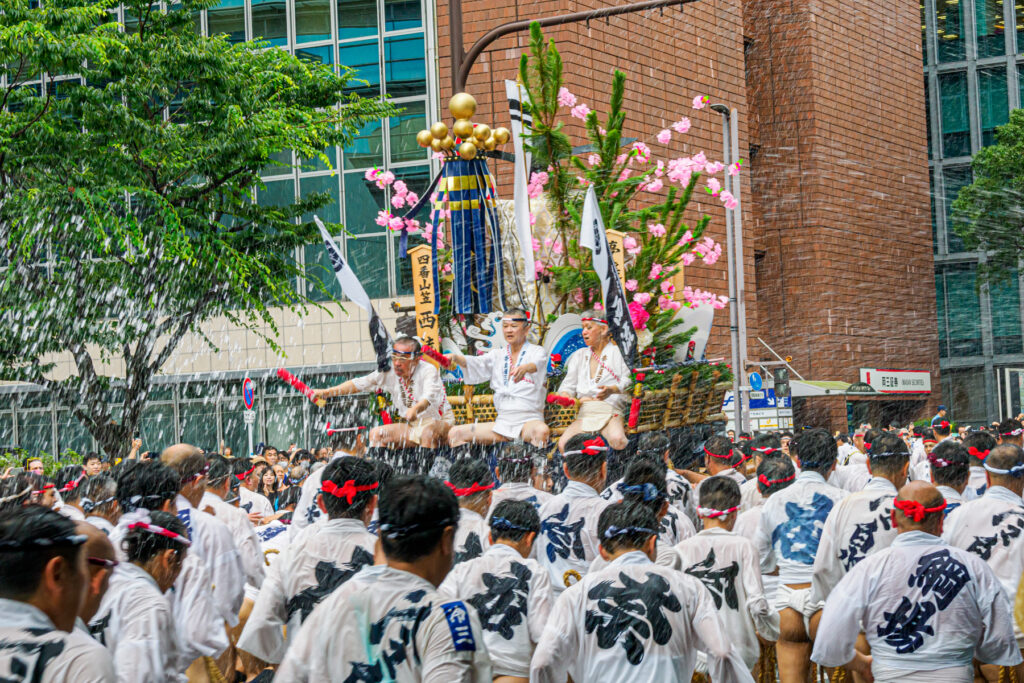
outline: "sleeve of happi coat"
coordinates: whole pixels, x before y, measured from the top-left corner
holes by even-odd
[[[184,671],[183,662],[176,661],[170,608],[165,601],[127,600],[122,603],[124,611],[119,620],[121,630],[117,638],[117,646],[113,653],[114,664],[117,680],[124,683],[135,681],[164,681],[172,679],[176,670]]]
[[[558,389],[559,393],[565,394],[576,397],[578,389],[577,384],[580,367],[584,360],[587,349],[579,349],[572,354],[567,362],[564,377]]]
[[[110,651],[94,641],[91,647],[76,646],[70,651],[66,651],[68,655],[67,665],[61,669],[63,676],[62,680],[72,681],[76,683],[113,683],[117,680]],[[85,634],[80,634],[82,638],[90,638]]]
[[[828,638],[819,636],[815,641],[811,659],[822,666],[832,667],[844,665],[854,659],[857,636],[864,628],[863,623],[870,600],[870,575],[865,569],[868,563],[862,563],[851,570],[836,586],[826,600],[818,628],[818,634],[828,634]],[[877,572],[881,569],[876,566],[872,568]]]
[[[375,371],[361,377],[354,378],[350,380],[359,391],[364,391],[380,389],[383,383],[384,374],[378,371]]]
[[[681,578],[689,585],[687,590],[679,593],[689,593],[693,597],[688,601],[692,607],[692,623],[698,641],[693,646],[707,655],[708,677],[716,683],[753,683],[754,680],[727,635],[710,593],[698,580],[686,576]]]
[[[466,366],[463,370],[464,374],[464,383],[467,385],[473,385],[491,381],[492,377],[493,368],[499,350],[493,350],[478,356],[466,355]],[[500,352],[504,353],[503,348]]]
[[[238,545],[238,550],[247,582],[258,589],[262,584],[266,574],[264,557],[255,530],[247,520],[242,520],[243,534]]]
[[[982,623],[975,652],[975,658],[982,663],[1003,666],[1014,666],[1022,662],[1021,653],[1017,646],[1010,606],[1003,593],[1000,583],[988,565],[980,561],[972,564],[975,568],[978,600]]]
[[[762,576],[759,569],[756,549],[747,539],[743,539],[740,563],[743,583],[747,599],[746,607],[758,633],[763,638],[770,641],[776,641],[779,636],[779,614],[768,602],[764,594]]]
[[[809,599],[813,603],[823,604],[838,583],[844,575],[843,568],[837,554],[838,549],[836,545],[838,538],[839,517],[845,507],[841,504],[834,507],[826,518],[813,564],[812,584]]]
[[[574,584],[559,596],[555,602],[546,625],[532,657],[530,668],[530,683],[566,683],[571,663],[579,656],[580,645],[577,626],[573,623],[582,589],[581,584]]]
[[[313,675],[314,662],[323,651],[320,638],[332,633],[331,625],[323,621],[333,612],[329,609],[316,609],[329,605],[336,605],[336,601],[329,598],[311,612],[296,636],[292,639],[276,672],[273,683],[303,683],[316,680]],[[332,630],[334,638],[341,639],[336,628]]]
[[[554,598],[551,586],[549,573],[541,566],[535,564],[532,573],[530,592],[528,603],[528,622],[530,638],[533,643],[539,643],[551,613]]]
[[[287,616],[286,607],[287,597],[280,572],[282,568],[292,566],[286,550],[286,555],[270,567],[246,624],[238,640],[238,648],[270,663],[280,662],[285,654],[285,644],[283,632]]]
[[[216,548],[215,557],[209,558],[215,603],[219,608],[224,621],[234,628],[238,623],[238,615],[244,599],[245,573],[239,552],[232,535],[226,525],[214,519],[214,524],[210,525]]]
[[[423,650],[421,683],[489,683],[492,679],[490,658],[483,640],[483,633],[476,610],[460,600],[439,603],[435,606],[425,625],[426,644]]]
[[[770,526],[767,507],[767,502],[764,509],[761,513],[754,539],[755,539],[755,545],[760,561],[760,569],[763,574],[771,574],[777,567],[772,540],[772,534],[773,530]]]
[[[442,406],[445,399],[445,390],[438,369],[431,365],[426,365],[428,371],[424,373],[423,385],[422,390],[424,395],[415,397],[418,401],[427,398],[432,406]],[[424,417],[429,417],[436,420],[439,416],[435,413]]]
[[[211,580],[208,572],[200,559],[192,554],[187,554],[171,595],[171,601],[179,653],[184,663],[182,671],[195,659],[202,656],[218,657],[229,646],[223,620],[215,606]]]

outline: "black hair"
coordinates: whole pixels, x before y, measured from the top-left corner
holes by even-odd
[[[724,436],[716,435],[707,439],[703,446],[704,452],[704,456],[710,461],[732,465],[737,458],[734,451],[740,448]],[[707,454],[709,453],[714,454],[714,456]],[[715,456],[724,456],[722,457],[713,457]]]
[[[445,527],[457,527],[459,516],[458,502],[450,489],[438,480],[422,475],[400,475],[391,479],[381,492],[379,499],[380,543],[386,557],[402,562],[411,562],[433,552],[440,542]]]
[[[760,432],[750,443],[751,451],[756,453],[762,457],[766,455],[762,450],[769,449],[775,451],[781,449],[781,439],[776,433]]]
[[[453,489],[467,489],[476,484],[483,486],[494,485],[493,475],[486,461],[476,458],[464,457],[458,459],[451,465],[448,475],[448,481]],[[464,503],[473,504],[478,502],[487,495],[490,491],[482,491],[477,493],[458,497],[460,505]]]
[[[1000,436],[1009,436],[1012,438],[1021,438],[1021,434],[1013,435],[1012,432],[1019,430],[1024,429],[1024,425],[1018,420],[1014,418],[1009,418],[999,423],[998,430]]]
[[[795,478],[795,468],[791,458],[784,455],[773,454],[763,458],[756,471],[757,487],[762,496],[769,496],[791,485]]]
[[[160,552],[169,549],[177,551],[179,555],[183,555],[187,550],[188,546],[175,539],[140,528],[128,530],[122,541],[122,548],[129,562],[145,563]],[[149,516],[151,524],[166,529],[188,539],[187,526],[174,514],[161,511],[152,511]]]
[[[946,440],[936,446],[928,457],[930,463],[932,477],[936,485],[942,485],[957,488],[964,484],[969,479],[969,470],[970,456],[966,446],[951,440]]]
[[[972,448],[979,453],[991,452],[998,444],[996,439],[990,432],[972,432],[963,439],[962,444],[967,449],[969,454]],[[982,465],[985,460],[985,457],[972,456],[969,460],[970,464]]]
[[[4,479],[0,479],[0,514],[6,514],[11,511],[22,507],[31,501],[32,483],[27,473],[22,472]]]
[[[277,511],[282,511],[286,510],[290,507],[294,508],[298,503],[301,496],[301,486],[290,486],[279,493]]]
[[[528,533],[539,533],[540,523],[539,515],[535,507],[527,501],[506,499],[496,505],[490,516],[489,522],[491,530],[492,540],[495,542],[502,539],[518,542]]]
[[[77,563],[81,546],[85,539],[76,534],[75,523],[66,517],[43,506],[30,505],[9,510],[0,519],[0,597],[23,601],[31,597],[39,587],[46,564],[59,555],[73,566]]]
[[[701,507],[723,511],[739,506],[741,501],[741,493],[739,485],[730,477],[720,476],[712,476],[702,481],[697,489]]]
[[[649,507],[621,501],[605,508],[600,515],[598,521],[598,536],[600,544],[608,553],[613,553],[622,548],[640,550],[651,536],[657,536],[660,527],[658,519]]]
[[[373,463],[353,456],[345,456],[334,459],[324,468],[321,487],[321,498],[329,518],[360,518],[371,499],[381,491],[376,468]],[[355,488],[375,486],[377,487],[353,493],[351,499],[346,496],[333,495],[325,491],[324,484],[330,482],[339,489],[344,489],[350,480]]]
[[[86,453],[83,459],[83,465],[87,465],[91,460],[97,460],[102,462],[103,460],[99,453],[94,452]]]
[[[392,465],[382,460],[367,460],[374,465],[377,479],[381,487],[385,486],[396,474]]]
[[[152,461],[141,461],[133,466],[122,469],[117,475],[117,497],[123,512],[130,512],[140,508],[151,510],[155,510],[161,507],[165,501],[173,501],[180,490],[180,475],[174,470],[156,460]]]
[[[110,511],[116,500],[117,485],[115,479],[108,474],[102,473],[89,479],[82,485],[81,504],[83,512],[88,515],[93,514],[101,515]]]
[[[898,435],[888,432],[884,432],[875,437],[867,454],[870,463],[872,474],[878,476],[892,477],[898,475],[901,470],[909,461],[910,454],[907,445]]]
[[[524,442],[516,442],[506,446],[500,456],[497,464],[502,482],[529,482],[533,469],[533,447]]]
[[[232,461],[220,455],[214,455],[209,457],[209,470],[207,474],[207,487],[214,488],[218,487],[227,479],[232,479],[230,488],[236,488],[240,482],[233,477],[234,471]]]
[[[667,498],[667,487],[665,469],[656,463],[640,458],[629,465],[619,489],[624,501],[648,507],[656,515],[661,511],[662,505]]]
[[[309,450],[301,449],[294,453],[290,461],[293,464],[297,464],[302,461],[313,462],[317,459],[315,457]]]
[[[841,433],[835,438],[839,444],[847,444],[850,440],[849,436]]]
[[[1024,477],[1024,450],[1014,444],[1001,444],[993,449],[986,460],[985,465],[994,469],[1009,470],[1008,474],[999,474],[989,471],[991,478],[1011,477],[1016,478]]]
[[[838,448],[836,442],[826,430],[819,428],[812,428],[804,431],[795,439],[797,452],[802,470],[814,471],[825,476],[836,462]]]
[[[583,451],[585,441],[600,440],[602,450],[592,454],[582,453],[574,453],[569,455],[565,455],[563,459],[570,476],[581,479],[589,479],[600,474],[601,467],[606,461],[608,444],[600,434],[584,432],[569,439],[565,445],[564,452],[568,454],[574,451]]]
[[[863,437],[863,441],[866,448],[870,450],[874,443],[884,432],[876,428],[871,428],[866,430]]]
[[[83,466],[74,464],[61,467],[54,476],[54,483],[60,494],[62,499],[66,503],[74,502],[79,499],[82,493],[82,486],[85,482],[85,470]],[[68,487],[65,492],[65,487]]]
[[[643,432],[637,440],[636,453],[652,454],[657,453],[658,457],[663,460],[666,453],[672,450],[672,442],[663,432],[657,431]]]
[[[931,427],[933,431],[936,436],[947,436],[950,434],[952,426],[947,420],[944,420],[939,422],[934,423]],[[946,426],[942,428],[941,423],[946,421]]]

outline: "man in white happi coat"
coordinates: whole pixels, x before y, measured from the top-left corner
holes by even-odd
[[[759,569],[766,598],[774,607],[779,581],[774,561],[771,556],[771,547],[759,549],[757,545],[757,534],[764,507],[763,503],[751,509],[740,512],[733,530],[737,534],[751,541],[759,552]],[[795,466],[788,455],[773,455],[763,459],[756,472],[755,479],[758,483],[759,491],[765,501],[771,496],[792,484],[796,477]]]
[[[324,516],[319,506],[318,501],[324,469],[324,467],[311,472],[307,478],[302,482],[300,499],[293,514],[289,532],[293,539],[297,534],[308,526],[322,520]],[[331,436],[335,449],[331,460],[347,456],[356,457],[364,457],[366,451],[365,436],[366,430],[361,426],[347,426],[334,431]]]
[[[233,460],[232,463],[236,479],[240,482],[239,495],[239,507],[248,515],[251,522],[258,524],[265,518],[272,517],[275,513],[273,506],[267,497],[258,492],[259,481],[262,475],[263,469],[257,467],[262,461],[251,463],[246,460]]]
[[[979,498],[984,494],[987,487],[987,473],[983,465],[991,451],[998,445],[995,437],[987,432],[972,432],[962,442],[971,457],[968,482],[962,494],[963,501],[967,501]]]
[[[765,458],[774,455],[786,455],[781,449],[781,439],[776,433],[760,433],[750,442],[749,447],[754,461],[753,466],[755,470]],[[739,482],[741,493],[741,511],[745,511],[764,503],[758,489],[756,477]]]
[[[368,375],[347,381],[340,385],[314,391],[318,399],[377,390],[386,391],[403,422],[377,426],[370,430],[369,441],[371,447],[407,448],[416,446],[433,449],[446,443],[449,429],[454,422],[454,415],[447,401],[443,384],[437,367],[421,360],[421,343],[410,337],[400,337],[393,342],[391,359],[392,367],[386,371],[374,371]]]
[[[1002,595],[1011,614],[1024,566],[1024,500],[1020,497],[1024,489],[1024,452],[1016,445],[1001,445],[993,449],[986,459],[984,466],[988,475],[987,488],[980,498],[964,503],[946,518],[942,536],[947,543],[977,556],[991,567],[1002,587]],[[992,667],[983,667],[982,672],[988,682],[999,680],[999,672]],[[1019,626],[1015,625],[1015,635],[1018,647],[1024,648],[1024,635]],[[1024,669],[1017,673],[1024,678]]]
[[[490,547],[481,557],[455,565],[437,591],[446,599],[460,599],[475,609],[480,619],[484,641],[492,661],[493,674],[500,683],[527,683],[529,676],[529,663],[548,619],[553,599],[548,573],[535,561],[529,558],[540,524],[536,509],[527,501],[507,500],[498,504],[490,520]]]
[[[703,445],[705,474],[694,472],[690,470],[679,471],[695,489],[696,506],[700,506],[699,493],[699,484],[704,480],[712,476],[725,476],[735,481],[741,487],[746,481],[746,477],[740,472],[736,468],[747,459],[744,453],[724,436],[717,435],[709,438]]]
[[[77,532],[74,522],[54,511],[38,506],[28,506],[8,510],[0,519],[0,679],[7,681],[39,681],[43,683],[113,683],[115,679],[111,658],[108,652],[71,636],[87,586],[87,557],[83,547],[88,537]]]
[[[213,456],[210,460],[210,467],[206,479],[206,489],[197,507],[211,514],[228,528],[234,538],[247,584],[257,588],[261,585],[265,575],[265,561],[254,527],[245,511],[238,507],[240,483],[233,473],[230,461],[221,456]]]
[[[491,505],[491,494],[495,481],[486,461],[471,457],[462,457],[450,466],[446,484],[456,497],[459,504],[459,522],[455,538],[455,564],[480,557],[488,547],[490,531],[486,517]]]
[[[946,508],[944,513],[947,517],[964,502],[963,493],[967,486],[970,474],[969,466],[973,457],[962,443],[949,440],[936,446],[928,456],[930,481],[935,485],[946,501]]]
[[[795,452],[801,470],[792,484],[771,496],[763,507],[755,544],[762,559],[762,572],[770,572],[777,568],[779,577],[775,606],[780,612],[780,636],[777,643],[779,673],[782,683],[802,683],[807,677],[811,644],[807,637],[807,621],[814,612],[807,603],[813,574],[813,565],[825,521],[835,505],[846,496],[845,492],[827,483],[826,479],[835,467],[837,448],[834,440],[823,428],[803,431],[790,445],[791,452]]]
[[[569,586],[580,580],[598,554],[597,523],[601,511],[610,504],[597,493],[604,486],[607,470],[606,458],[607,444],[598,434],[580,433],[567,443],[563,461],[564,473],[569,480],[562,492],[547,501],[540,509],[541,528],[536,550],[537,559],[549,574],[553,591],[557,596]]]
[[[752,677],[737,652],[718,615],[710,592],[696,579],[684,573],[654,564],[657,522],[649,507],[621,502],[610,505],[599,515],[600,554],[608,563],[566,590],[557,600],[532,660],[530,680],[534,683],[564,683],[568,675],[573,681],[627,681],[631,683],[660,683],[666,681],[690,681],[699,651],[706,653],[710,678],[717,683],[752,682]]]
[[[747,668],[754,669],[760,656],[759,636],[768,641],[775,641],[778,636],[779,616],[764,594],[756,548],[750,540],[733,532],[741,504],[741,489],[733,480],[723,477],[712,477],[701,483],[702,504],[698,509],[704,528],[694,536],[677,544],[673,550],[678,554],[680,569],[701,581],[709,590],[725,630]]]
[[[293,641],[315,607],[363,568],[373,564],[376,539],[366,528],[375,510],[379,485],[375,463],[354,457],[342,457],[331,461],[325,468],[317,501],[328,521],[309,528],[297,537],[271,566],[238,643],[239,648],[267,662],[279,663],[288,647],[281,629],[286,628],[288,641]]]
[[[83,486],[83,494],[80,501],[85,517],[85,521],[102,531],[105,535],[109,536],[116,526],[121,514],[121,509],[116,496],[116,482],[112,477],[106,474],[99,474],[89,479]]]
[[[623,463],[628,469],[629,464],[639,459],[655,461],[661,464],[665,472],[668,501],[673,509],[680,511],[695,525],[699,522],[696,512],[696,495],[689,481],[671,467],[670,453],[673,449],[672,443],[665,434],[658,432],[646,432],[641,434],[635,450]],[[623,498],[618,486],[624,480],[620,479],[607,487],[601,494],[606,500],[617,502]]]
[[[92,637],[88,625],[97,612],[108,589],[113,572],[118,565],[116,553],[106,533],[85,521],[76,523],[77,532],[88,537],[81,549],[86,557],[87,580],[85,593],[73,628],[69,636],[69,642],[72,647],[93,648],[104,648],[101,644]]]
[[[1024,447],[1024,424],[1019,420],[1015,418],[1008,418],[999,423],[998,430],[999,435],[998,442],[999,445],[1007,444],[1016,445],[1019,447]]]
[[[1017,666],[1022,660],[1014,637],[1010,608],[991,569],[978,556],[947,544],[938,536],[942,533],[944,501],[934,486],[915,480],[902,488],[893,504],[898,536],[889,547],[854,567],[837,585],[826,602],[811,658],[824,667],[842,666],[880,683],[970,683],[975,680],[973,660],[993,665]],[[865,633],[871,656],[858,652],[854,645],[860,632]]]
[[[530,322],[528,313],[519,307],[505,311],[502,320],[502,331],[506,346],[494,348],[480,356],[466,356],[459,353],[453,354],[452,360],[463,369],[465,385],[474,385],[489,381],[497,417],[494,422],[456,426],[451,429],[448,436],[450,445],[456,447],[470,443],[491,444],[519,439],[540,448],[548,443],[550,430],[544,421],[548,353],[543,347],[527,342]]]
[[[454,539],[459,507],[452,492],[438,480],[420,476],[397,476],[387,483],[379,496],[380,542],[386,564],[365,568],[315,607],[295,640],[290,645],[274,680],[280,683],[338,683],[357,680],[390,681],[397,683],[456,681],[463,683],[492,683],[492,671],[476,610],[461,600],[445,600],[436,590],[450,571],[454,557]]]
[[[553,497],[551,493],[535,488],[532,483],[536,471],[534,454],[538,451],[526,443],[515,443],[504,447],[499,457],[495,473],[501,485],[492,490],[491,511],[503,500],[520,500],[528,502],[538,511],[543,504]]]

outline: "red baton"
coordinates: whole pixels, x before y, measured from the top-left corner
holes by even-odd
[[[289,384],[298,391],[319,407],[323,408],[326,402],[324,399],[317,399],[314,391],[290,372],[283,368],[277,369],[277,376],[283,381]]]

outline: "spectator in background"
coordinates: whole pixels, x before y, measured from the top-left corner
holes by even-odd
[[[102,459],[98,453],[90,452],[85,455],[83,462],[86,474],[89,478],[95,476],[101,473],[103,465]]]
[[[263,465],[257,466],[257,470],[260,474],[258,479],[257,492],[265,497],[270,503],[272,508],[276,510],[276,505],[278,494],[278,481],[277,476],[272,466]]]
[[[31,495],[31,502],[44,507],[51,508],[56,504],[56,489],[55,485],[50,478],[42,474],[32,472],[29,476],[32,488]]]
[[[33,474],[43,475],[44,471],[44,465],[41,459],[28,457],[23,460],[23,466],[26,472]]]
[[[931,419],[931,425],[934,426],[938,423],[945,421],[947,418],[947,410],[945,405],[939,405],[936,415]]]
[[[85,517],[79,502],[82,491],[82,485],[86,480],[86,471],[81,465],[67,465],[58,470],[55,476],[55,487],[61,500],[61,504],[57,511],[69,518],[78,521],[84,521]]]
[[[289,486],[287,479],[287,469],[285,464],[279,463],[273,466],[273,469],[275,474],[278,490],[283,490]]]

